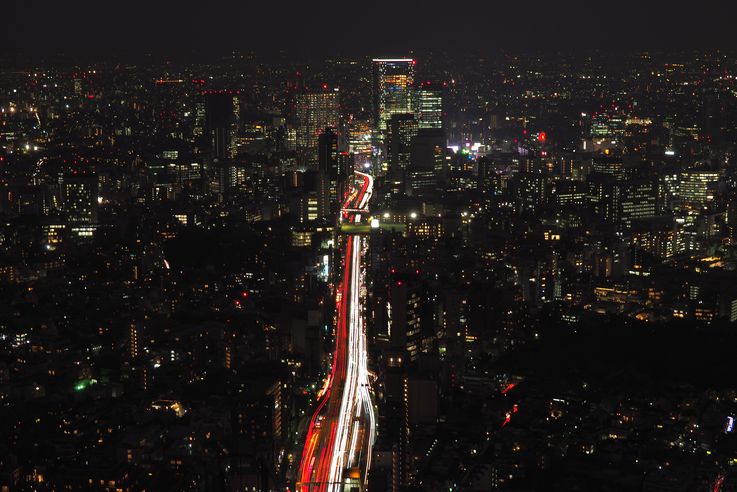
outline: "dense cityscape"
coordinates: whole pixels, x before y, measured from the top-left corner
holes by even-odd
[[[212,491],[728,491],[737,490],[737,385],[733,377],[737,310],[737,55],[716,50],[451,53],[422,50],[316,58],[238,50],[202,63],[143,57],[138,61],[7,60],[0,68],[0,491]]]

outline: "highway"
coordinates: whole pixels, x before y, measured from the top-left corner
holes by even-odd
[[[361,309],[364,296],[364,271],[361,263],[366,245],[363,237],[356,234],[343,236],[343,275],[336,293],[337,321],[335,328],[335,348],[332,369],[318,397],[318,404],[309,424],[301,459],[296,490],[300,492],[337,492],[365,490],[371,461],[371,453],[376,433],[376,419],[369,379],[364,318]],[[373,177],[356,171],[352,188],[342,204],[341,221],[358,225],[368,217],[368,206],[373,190]]]

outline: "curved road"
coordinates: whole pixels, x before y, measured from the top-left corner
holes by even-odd
[[[335,332],[335,351],[332,370],[319,397],[319,403],[310,421],[298,473],[297,492],[339,492],[365,489],[375,436],[376,421],[368,376],[364,320],[361,312],[363,279],[361,261],[365,247],[364,238],[358,235],[349,235],[345,238],[344,271],[341,285],[336,295],[337,309],[337,324]],[[373,177],[356,171],[354,184],[343,204],[341,212],[341,221],[359,225],[368,213],[368,205],[373,189]]]

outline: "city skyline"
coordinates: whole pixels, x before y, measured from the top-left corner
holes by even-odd
[[[737,492],[737,358],[737,53],[724,49],[731,6],[718,11],[707,3],[690,12],[662,3],[609,5],[415,2],[366,4],[131,3],[120,7],[83,0],[70,4],[12,6],[12,20],[0,41],[0,274],[0,491],[209,492]]]

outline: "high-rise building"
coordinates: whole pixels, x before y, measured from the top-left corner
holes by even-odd
[[[633,221],[655,218],[661,213],[664,199],[664,189],[661,183],[647,180],[634,180],[618,181],[611,176],[600,174],[593,174],[589,180],[589,198],[594,210],[604,221],[626,228],[631,228]]]
[[[338,140],[336,132],[330,128],[326,128],[323,133],[319,135],[318,142],[318,181],[317,185],[318,205],[318,217],[326,217],[331,214],[332,205],[338,202],[338,184],[339,178],[338,159],[339,155],[338,150]]]
[[[61,200],[64,213],[72,235],[79,237],[89,237],[93,235],[98,220],[98,178],[96,174],[90,173],[77,173],[65,174],[62,179],[61,192]]]
[[[391,286],[387,316],[389,326],[390,346],[394,349],[405,353],[409,360],[415,360],[418,356],[420,351],[421,325],[421,299],[418,284],[408,279],[397,279]]]
[[[132,360],[136,360],[139,355],[139,339],[140,335],[141,327],[140,323],[135,322],[131,322],[129,326],[128,337],[128,346],[129,358]]]
[[[696,207],[703,207],[714,200],[715,190],[721,174],[717,171],[697,170],[680,173],[677,195],[678,200],[681,204]]]
[[[205,134],[207,125],[207,105],[204,98],[200,97],[195,101],[194,116],[194,123],[192,133],[195,142],[205,145],[207,143]]]
[[[441,84],[436,84],[429,82],[422,82],[417,87],[414,94],[415,100],[413,105],[418,121],[419,128],[442,128],[443,107],[442,100],[442,96],[443,88]]]
[[[410,195],[418,195],[422,193],[434,193],[444,178],[445,170],[445,162],[446,140],[444,131],[440,129],[420,129],[411,141],[410,160],[407,172],[407,190]]]
[[[157,122],[156,129],[160,136],[166,137],[181,138],[183,137],[181,126],[177,123],[182,107],[182,101],[186,92],[184,81],[177,79],[160,79],[156,81],[154,90],[152,91],[153,101],[152,109]]]
[[[388,122],[392,115],[402,113],[413,113],[413,89],[416,61],[411,58],[378,58],[373,60],[372,71],[372,93],[374,126],[380,130],[385,130]]]
[[[316,169],[318,162],[318,138],[325,128],[337,128],[339,123],[339,93],[337,89],[330,90],[325,85],[320,92],[306,92],[295,95],[296,148],[298,157],[298,163],[301,167]]]
[[[417,120],[413,114],[409,113],[393,114],[387,126],[387,147],[386,169],[383,169],[384,174],[388,174],[394,178],[400,177],[407,169],[409,164],[412,139],[417,135],[419,129]]]
[[[234,158],[236,151],[236,139],[239,117],[239,104],[237,92],[226,90],[214,90],[205,92],[205,99],[206,125],[205,132],[212,150],[213,157],[217,159]]]
[[[350,119],[347,124],[348,140],[348,152],[354,155],[356,160],[360,165],[371,162],[372,152],[371,129],[371,122],[368,120],[362,120]]]

